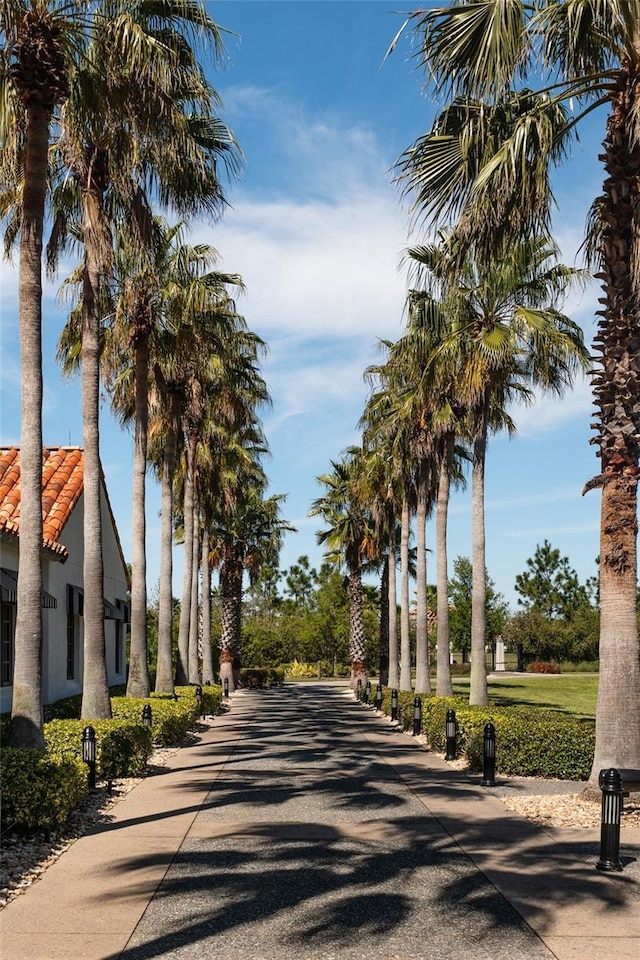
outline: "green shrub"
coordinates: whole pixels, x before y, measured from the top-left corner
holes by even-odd
[[[317,663],[315,664],[300,662],[295,659],[289,664],[285,664],[285,668],[286,676],[292,679],[300,679],[317,677]]]
[[[464,663],[454,663],[450,664],[450,668],[451,676],[469,676],[471,671],[471,664],[466,662]]]
[[[599,660],[594,661],[582,661],[578,663],[562,662],[561,667],[561,673],[599,673]]]
[[[5,747],[0,758],[0,785],[2,796],[3,829],[7,831],[26,832],[41,829],[48,831],[60,827],[71,813],[88,794],[87,771],[81,761],[74,757],[51,756],[41,751]]]
[[[73,696],[61,699],[51,704],[45,704],[43,708],[44,719],[45,723],[55,719],[79,719],[81,714],[82,695],[78,694]]]
[[[152,713],[151,736],[154,743],[160,746],[174,746],[180,744],[188,732],[200,716],[200,707],[195,694],[195,686],[175,687],[176,701],[169,694],[153,694],[148,698],[116,697],[111,700],[113,717],[125,719],[131,723],[141,724],[142,710],[145,705],[150,705]],[[216,714],[219,705],[221,690],[217,687],[203,687],[203,713]]]
[[[65,758],[82,758],[82,732],[87,725],[94,728],[96,736],[96,774],[105,779],[142,776],[146,769],[146,765],[153,749],[151,730],[138,722],[116,716],[108,720],[54,720],[43,726],[49,754]]]
[[[513,707],[507,707],[484,713],[486,718],[466,731],[466,754],[472,769],[482,770],[484,722],[492,722],[496,730],[496,770],[504,774],[574,780],[587,780],[590,774],[595,746],[595,727],[592,721],[583,721],[560,715],[555,711]]]
[[[459,754],[464,754],[472,770],[481,770],[483,765],[483,748],[484,729],[487,723],[492,722],[496,731],[496,771],[503,774],[561,779],[584,780],[589,778],[595,746],[595,726],[593,721],[574,718],[550,709],[525,706],[471,706],[461,697],[446,698],[422,695],[422,729],[432,750],[443,751],[446,745],[446,714],[449,709],[455,709],[458,731],[457,742]],[[399,719],[403,729],[412,729],[414,693],[398,691]],[[391,690],[387,687],[383,692],[383,712],[391,714]]]
[[[245,668],[240,671],[240,686],[245,687],[251,687],[263,689],[280,685],[284,683],[285,677],[285,670],[281,667],[264,667],[260,668]]]

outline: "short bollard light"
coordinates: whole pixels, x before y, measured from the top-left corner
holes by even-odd
[[[229,698],[229,680],[226,676],[223,681],[223,694],[225,698]]]
[[[414,699],[413,718],[413,736],[417,736],[421,733],[422,721],[422,699],[417,695]]]
[[[446,749],[445,760],[456,760],[457,723],[454,709],[448,709],[446,716],[445,730],[446,734]]]
[[[198,684],[195,688],[195,696],[198,706],[200,716],[203,716],[203,706],[204,702],[202,686]]]
[[[363,689],[362,679],[358,676],[356,687],[356,696],[358,701],[362,701]]]
[[[368,705],[370,702],[371,688],[371,684],[370,680],[367,680],[365,685],[363,698],[363,702]]]
[[[495,773],[496,743],[495,726],[491,723],[487,723],[484,728],[483,745],[483,777],[480,783],[484,786],[496,786]]]
[[[622,781],[619,771],[613,767],[605,770],[601,770],[599,776],[599,785],[602,792],[601,830],[600,856],[595,868],[603,871],[622,871],[623,867],[619,856],[621,815],[623,804],[623,798],[629,794],[622,789]]]
[[[174,702],[177,702],[179,698],[178,695],[174,692],[171,698]]]
[[[152,709],[150,704],[144,704],[142,710],[142,724],[150,728],[152,724]]]
[[[398,721],[398,692],[395,688],[391,693],[391,721]]]
[[[376,709],[380,712],[382,708],[383,696],[382,685],[380,681],[376,688],[375,701],[374,699]]]
[[[95,729],[91,726],[86,726],[83,731],[82,736],[82,760],[88,767],[88,782],[89,790],[95,790],[96,786],[96,738]]]

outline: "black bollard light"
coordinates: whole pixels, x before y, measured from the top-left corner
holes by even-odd
[[[367,679],[365,684],[363,698],[363,702],[368,705],[370,702],[371,686],[371,682]]]
[[[359,677],[357,677],[356,692],[357,700],[362,701],[363,689],[362,679]]]
[[[223,694],[225,698],[229,698],[229,680],[226,676],[223,681]]]
[[[178,695],[174,692],[171,698],[174,702],[177,702],[179,698]]]
[[[202,718],[203,714],[203,705],[204,703],[202,686],[198,684],[195,688],[195,696],[198,706],[199,714]]]
[[[448,709],[446,716],[446,722],[445,726],[446,738],[446,749],[445,760],[455,760],[456,756],[457,723],[454,709]]]
[[[142,724],[150,728],[152,724],[152,709],[150,704],[144,704],[142,710]]]
[[[496,743],[495,728],[492,723],[487,723],[484,728],[483,745],[483,777],[481,781],[481,785],[486,786],[496,786],[495,775]]]
[[[391,693],[391,721],[398,721],[398,692],[395,688]]]
[[[95,729],[91,726],[86,726],[83,731],[82,736],[82,761],[88,765],[88,782],[89,790],[92,791],[96,789],[96,738]]]
[[[381,711],[382,707],[383,698],[382,685],[380,681],[376,688],[375,701],[375,706],[378,711]]]
[[[599,784],[602,794],[600,858],[596,864],[596,868],[602,871],[622,871],[623,867],[619,857],[621,815],[623,804],[623,798],[629,794],[622,789],[622,781],[619,771],[613,767],[605,770],[601,770],[599,776]]]
[[[413,736],[417,736],[421,733],[422,721],[422,699],[417,695],[414,699],[413,720]]]
[[[207,686],[211,686],[211,680],[206,680],[205,685]]]

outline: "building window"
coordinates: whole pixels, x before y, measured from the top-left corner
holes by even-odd
[[[83,614],[83,595],[80,589],[67,584],[67,681],[76,679],[77,671],[80,625],[80,618]]]
[[[11,686],[13,682],[14,648],[15,628],[15,614],[16,608],[15,604],[0,603],[0,685],[5,686]]]
[[[130,619],[129,604],[122,600],[116,598],[115,605],[118,612],[118,617],[114,619],[115,625],[115,662],[114,664],[116,676],[124,672],[126,659],[126,643],[127,629]]]

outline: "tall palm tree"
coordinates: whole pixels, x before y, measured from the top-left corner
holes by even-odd
[[[203,245],[192,247],[184,242],[183,223],[170,227],[156,216],[148,243],[142,246],[128,224],[118,227],[114,252],[114,267],[111,280],[115,336],[119,349],[104,361],[106,380],[116,406],[124,420],[134,416],[134,475],[132,497],[132,548],[131,635],[127,696],[148,696],[146,570],[145,525],[145,483],[147,464],[149,402],[149,370],[158,348],[166,349],[168,340],[174,339],[178,329],[206,311],[220,316],[221,311],[228,311],[229,298],[226,285],[240,285],[239,276],[219,273],[212,270],[218,256],[213,248]],[[129,391],[133,375],[134,408],[122,395],[121,384]]]
[[[513,211],[530,224],[548,224],[550,217],[549,167],[565,159],[579,120],[599,106],[608,110],[602,149],[598,146],[604,169],[603,193],[598,202],[600,277],[603,282],[602,307],[594,349],[597,354],[594,394],[601,473],[587,487],[602,487],[600,549],[600,676],[596,723],[596,748],[590,781],[594,782],[603,766],[640,770],[640,655],[635,611],[637,574],[637,483],[640,455],[640,390],[636,343],[636,310],[638,279],[637,198],[640,169],[638,102],[640,10],[628,2],[555,2],[511,3],[506,18],[501,0],[491,0],[481,6],[456,2],[436,10],[417,12],[412,21],[421,38],[421,58],[436,86],[461,103],[459,131],[440,142],[440,164],[431,150],[424,154],[422,206],[442,212],[461,211],[471,226],[487,215],[504,231],[506,210]],[[542,78],[544,89],[539,95],[511,91],[524,77]],[[512,126],[505,130],[494,125],[492,142],[486,133],[497,114],[515,107]],[[471,97],[480,101],[475,116],[486,118],[473,129],[464,120]],[[460,148],[464,141],[471,164],[463,164]],[[448,166],[441,162],[447,152]]]
[[[42,541],[42,255],[50,125],[58,107],[68,95],[73,46],[78,38],[73,5],[40,0],[6,0],[0,10],[0,139],[3,145],[0,160],[0,217],[6,220],[5,247],[7,251],[19,234],[19,318],[21,369],[20,520],[20,561],[18,575],[16,632],[10,740],[14,746],[44,748],[42,701],[42,616],[41,609],[42,581],[41,559]]]
[[[397,689],[399,682],[399,660],[397,622],[397,584],[396,580],[399,498],[398,492],[399,480],[396,463],[393,456],[392,439],[386,431],[388,410],[392,401],[389,391],[383,387],[372,389],[378,379],[383,377],[384,365],[369,367],[365,372],[365,379],[373,386],[359,424],[363,432],[362,443],[368,481],[372,491],[371,512],[377,544],[376,552],[381,559],[382,565],[380,597],[380,678],[382,683]]]
[[[195,516],[195,496],[205,502],[207,517],[210,513],[212,496],[218,497],[218,514],[224,514],[231,509],[237,509],[244,496],[243,485],[263,476],[258,465],[260,457],[266,450],[256,411],[259,406],[270,402],[266,385],[258,370],[258,356],[265,349],[262,340],[246,329],[243,321],[235,314],[236,328],[218,338],[217,343],[203,344],[203,351],[210,349],[210,363],[190,382],[188,403],[185,409],[186,434],[185,493],[189,494],[189,483],[193,489],[189,505],[184,507],[185,529],[188,535],[187,516]],[[180,661],[184,673],[188,675],[187,665],[190,633],[192,638],[192,669],[195,662],[190,614],[183,615],[185,606],[190,610],[193,597],[193,562],[189,574],[185,572],[179,641]],[[234,576],[234,588],[236,597],[237,565],[228,553],[224,576]],[[185,536],[185,551],[194,550],[194,537]]]
[[[347,568],[349,588],[349,648],[351,663],[351,686],[355,689],[358,679],[366,680],[365,641],[363,618],[363,597],[362,574],[363,562],[375,554],[375,535],[372,519],[366,505],[368,497],[363,495],[362,480],[363,476],[362,453],[358,448],[352,448],[341,462],[332,462],[333,472],[319,476],[318,482],[325,486],[325,494],[313,502],[309,515],[322,517],[327,526],[316,534],[319,543],[327,546],[327,555],[343,562]]]
[[[473,446],[472,463],[472,557],[473,569],[470,703],[488,704],[485,658],[486,610],[484,478],[488,438],[491,428],[510,426],[506,403],[519,397],[527,399],[531,386],[561,394],[570,385],[577,370],[586,366],[587,354],[579,327],[557,309],[563,294],[581,274],[557,262],[557,248],[544,236],[518,242],[504,243],[496,258],[470,257],[460,266],[455,242],[411,248],[408,255],[420,268],[424,281],[444,285],[446,314],[451,318],[451,329],[433,351],[443,369],[456,379],[457,392],[467,406]]]
[[[411,417],[407,417],[398,396],[403,386],[402,375],[397,366],[388,362],[371,366],[365,372],[365,378],[374,385],[378,381],[380,385],[370,396],[361,424],[365,428],[364,443],[379,450],[387,463],[388,481],[387,496],[392,498],[394,517],[400,516],[400,533],[398,538],[395,524],[392,520],[389,532],[388,554],[395,573],[395,558],[398,544],[401,576],[400,591],[400,646],[399,657],[400,671],[397,684],[401,690],[411,690],[410,600],[409,583],[411,572],[411,553],[409,545],[411,534],[411,515],[415,502],[415,473],[411,447],[414,425]],[[381,346],[389,354],[395,345],[389,341],[382,341]],[[390,613],[390,621],[395,620],[396,607]],[[390,591],[390,603],[395,601],[395,591]],[[390,651],[390,672],[394,670]]]
[[[224,202],[218,172],[219,159],[237,162],[237,150],[228,129],[213,114],[219,104],[197,60],[194,44],[201,39],[211,41],[213,50],[220,47],[220,32],[201,3],[171,0],[159,10],[157,4],[144,1],[136,5],[110,0],[108,16],[94,35],[86,56],[77,68],[68,103],[63,111],[60,157],[67,163],[80,194],[84,252],[82,352],[83,412],[83,441],[85,453],[85,678],[82,716],[109,716],[110,707],[104,665],[104,626],[102,616],[102,552],[99,501],[99,340],[101,285],[111,266],[111,221],[124,209],[145,241],[150,221],[148,198],[152,193],[163,206],[170,205],[180,213],[205,212],[218,216]],[[64,239],[65,212],[56,221],[56,238]]]

